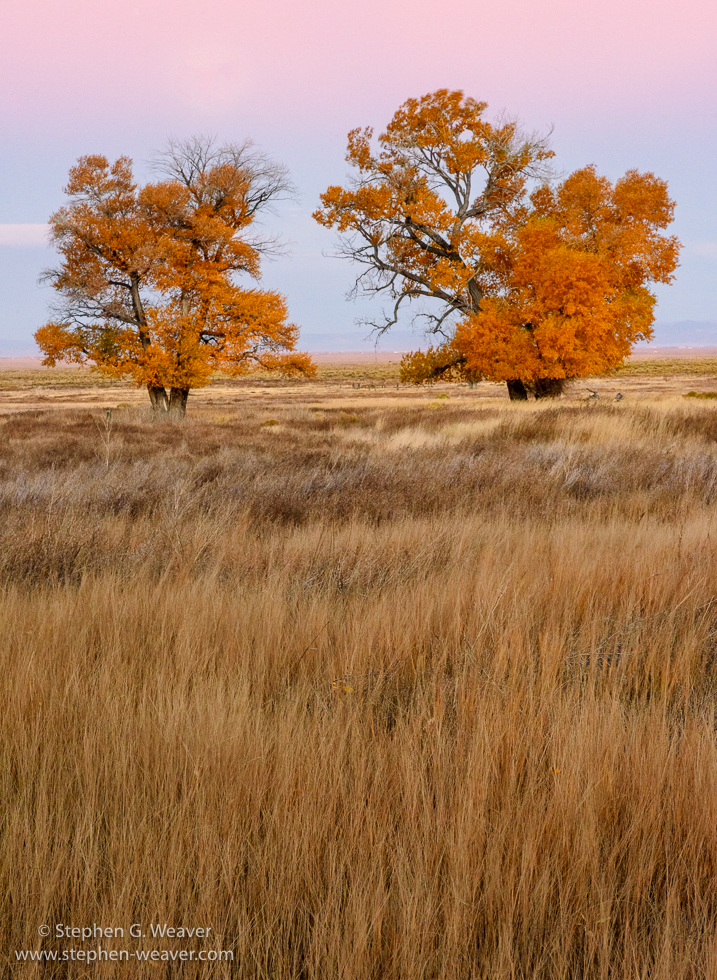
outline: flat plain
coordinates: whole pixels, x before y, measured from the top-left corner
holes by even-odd
[[[717,546],[717,401],[686,394],[717,394],[717,357],[638,358],[618,375],[577,384],[559,402],[510,403],[499,386],[398,386],[398,358],[326,360],[313,383],[221,378],[192,397],[183,423],[153,423],[141,391],[75,370],[39,371],[34,364],[0,372],[0,619],[3,624],[0,660],[0,932],[8,977],[153,976],[382,980],[425,978],[690,980],[717,977]],[[17,961],[16,950],[55,951],[99,945],[37,935],[42,923],[124,927],[125,939],[103,940],[104,949],[230,950],[233,962],[30,963]],[[135,922],[212,927],[212,939],[127,938]]]

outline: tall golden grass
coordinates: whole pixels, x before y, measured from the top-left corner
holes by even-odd
[[[717,413],[709,402],[603,405],[529,405],[450,399],[434,409],[414,398],[351,403],[252,404],[222,423],[198,416],[181,425],[153,425],[139,413],[116,413],[109,428],[89,413],[33,413],[8,418],[0,429],[0,552],[2,644],[0,928],[7,976],[157,976],[157,969],[140,963],[20,965],[14,951],[76,947],[77,941],[39,938],[39,924],[121,926],[137,922],[213,927],[212,940],[110,940],[104,946],[232,950],[234,963],[160,963],[164,976],[366,980],[418,978],[689,980],[717,977],[717,743],[715,720],[717,613]]]

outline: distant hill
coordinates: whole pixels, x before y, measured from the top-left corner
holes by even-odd
[[[654,328],[654,340],[649,344],[642,343],[637,345],[637,350],[651,350],[657,347],[717,347],[717,321],[698,321],[686,320],[678,322],[657,322]],[[298,347],[311,352],[346,352],[371,351],[375,350],[373,340],[367,336],[367,327],[357,327],[353,330],[347,330],[335,333],[317,333],[302,331]],[[418,330],[393,329],[382,337],[377,346],[380,352],[403,352],[427,347],[431,341]]]
[[[405,352],[427,347],[431,342],[420,330],[394,329],[385,334],[380,340],[376,348],[372,339],[367,336],[369,328],[358,326],[353,329],[332,333],[320,333],[302,329],[297,349],[313,352],[372,352],[377,349],[382,353]],[[656,347],[717,347],[717,321],[695,321],[687,320],[673,323],[659,322],[655,324],[654,339],[649,345],[642,343],[635,346],[639,350],[652,350]],[[36,357],[38,353],[31,341],[0,338],[0,357]]]
[[[654,340],[648,345],[643,343],[636,345],[640,349],[657,346],[679,347],[684,346],[717,346],[717,321],[697,321],[688,320],[671,323],[657,322],[654,326]]]
[[[318,333],[302,330],[297,348],[311,352],[371,352],[376,349],[373,338],[367,336],[370,328],[358,326],[352,331],[345,331],[334,333]],[[422,333],[418,331],[396,329],[388,332],[378,341],[377,350],[384,352],[405,352],[415,350],[422,346],[427,346],[428,342]]]

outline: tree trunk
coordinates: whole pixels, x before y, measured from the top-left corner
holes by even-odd
[[[147,388],[150,399],[153,412],[157,414],[166,413],[169,409],[169,401],[164,387],[160,385],[154,385],[148,384]]]
[[[566,385],[566,378],[544,378],[542,379],[536,379],[531,386],[536,399],[543,398],[556,398],[563,394],[564,389]]]
[[[521,380],[518,379],[514,380],[508,380],[507,384],[510,400],[524,401],[528,399],[528,395],[527,390],[524,384]]]
[[[174,418],[184,418],[186,414],[186,408],[189,390],[180,388],[172,387],[170,391],[169,410],[170,416]]]
[[[473,311],[478,314],[483,297],[483,292],[473,276],[468,280],[467,285],[469,295]]]

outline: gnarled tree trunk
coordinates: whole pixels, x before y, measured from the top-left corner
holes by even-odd
[[[531,385],[532,390],[536,399],[543,398],[556,398],[563,394],[565,388],[568,380],[564,378],[544,378],[533,381]]]
[[[172,387],[170,391],[169,408],[169,413],[172,418],[184,418],[186,414],[186,407],[189,393],[189,389]]]
[[[154,385],[148,384],[147,388],[153,412],[156,414],[166,413],[169,409],[169,402],[165,388],[160,385]]]
[[[544,378],[526,382],[518,379],[507,381],[508,392],[511,400],[527,400],[529,391],[536,399],[547,398],[556,398],[563,394],[569,380],[565,378]]]
[[[523,401],[528,399],[528,393],[525,385],[521,380],[518,379],[514,380],[508,380],[507,384],[510,400],[516,400]]]

